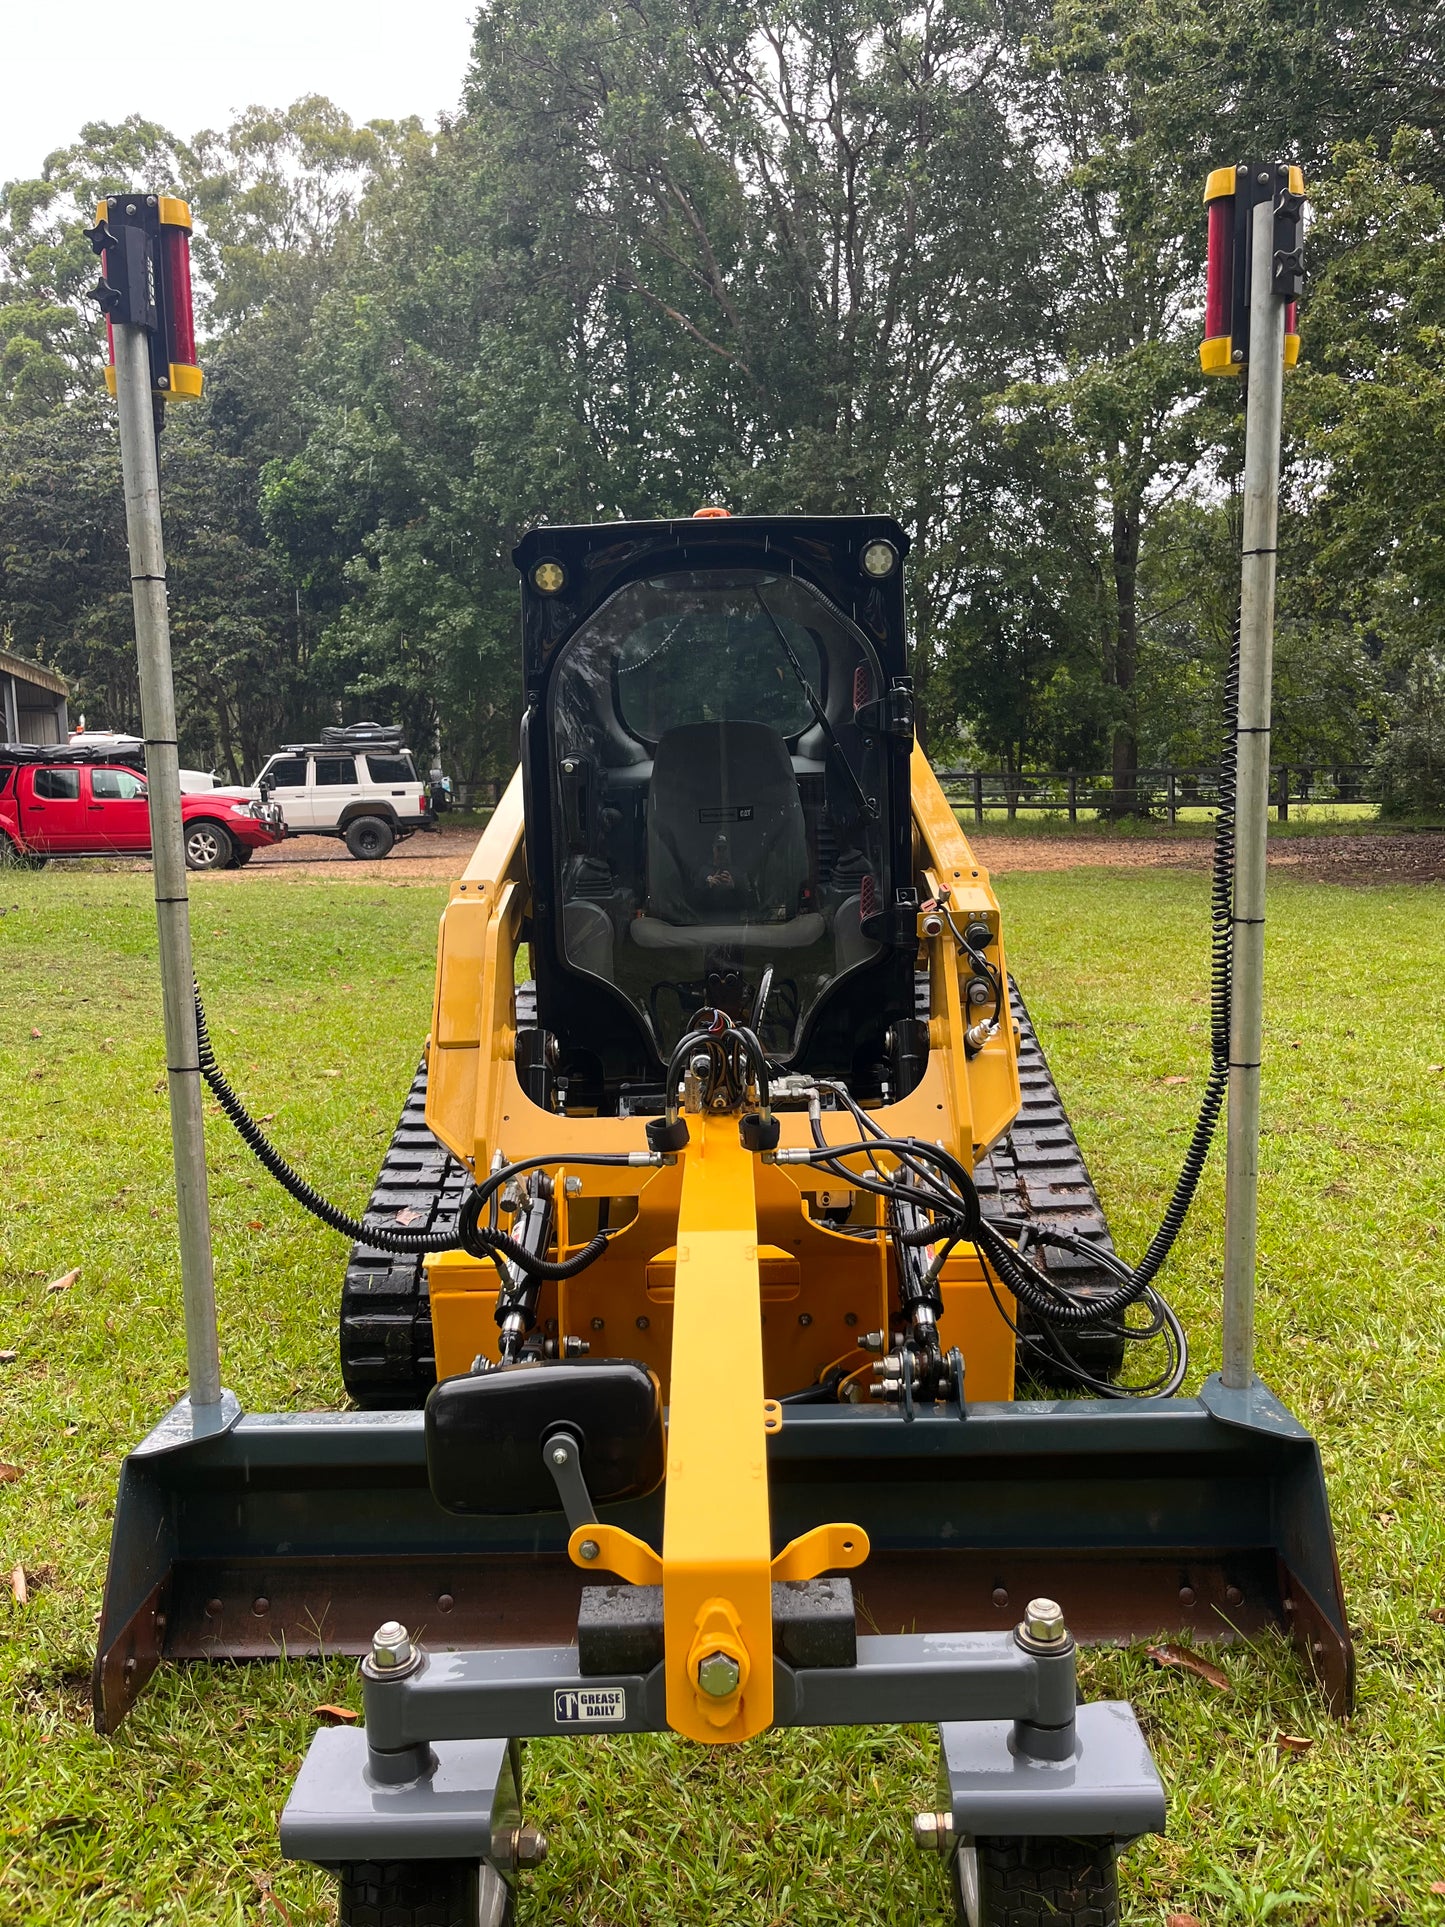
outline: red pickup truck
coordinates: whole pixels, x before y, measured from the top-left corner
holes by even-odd
[[[150,852],[150,826],[145,773],[132,763],[105,759],[105,752],[0,745],[0,855],[38,868],[51,856],[145,855]],[[259,849],[281,841],[286,831],[280,807],[243,789],[220,789],[180,795],[186,860],[192,870],[241,867]]]

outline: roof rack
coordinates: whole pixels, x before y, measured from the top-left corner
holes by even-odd
[[[369,749],[396,752],[407,751],[406,733],[400,726],[387,726],[371,723],[362,723],[346,726],[328,726],[321,731],[321,742],[294,742],[281,745],[282,753],[294,754],[365,750]]]

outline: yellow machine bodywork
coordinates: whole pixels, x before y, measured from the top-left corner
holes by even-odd
[[[735,1116],[698,1118],[688,1146],[661,1168],[567,1166],[567,1154],[645,1150],[643,1119],[548,1112],[528,1098],[517,1075],[515,995],[529,903],[521,776],[514,777],[442,915],[428,1066],[427,1125],[476,1178],[484,1176],[499,1150],[510,1163],[541,1155],[556,1160],[557,1257],[568,1258],[596,1234],[603,1199],[615,1234],[597,1263],[544,1289],[539,1318],[551,1335],[585,1341],[594,1353],[639,1359],[657,1378],[670,1414],[662,1554],[613,1526],[578,1529],[569,1548],[576,1564],[663,1587],[669,1725],[698,1741],[741,1741],[772,1722],[772,1580],[801,1580],[862,1563],[867,1537],[847,1523],[821,1526],[775,1556],[769,1519],[765,1439],[785,1420],[779,1399],[844,1361],[857,1368],[843,1394],[866,1397],[870,1360],[857,1346],[864,1333],[888,1330],[897,1288],[881,1200],[863,1190],[840,1196],[837,1180],[804,1166],[779,1166],[742,1148]],[[986,918],[1006,972],[997,900],[921,750],[913,750],[911,783],[920,955],[930,980],[929,1056],[923,1078],[908,1095],[871,1113],[887,1134],[937,1142],[970,1169],[1012,1124],[1020,1105],[1016,1032],[1007,1020],[978,1051],[965,1050],[967,967],[937,904],[961,923]],[[959,1245],[942,1270],[943,1343],[964,1353],[970,1400],[1007,1400],[1013,1395],[1014,1333],[994,1300],[973,1246]],[[429,1259],[428,1278],[438,1380],[467,1371],[478,1356],[497,1359],[497,1273],[491,1262],[453,1251]],[[720,1651],[738,1662],[738,1690],[720,1699],[698,1690],[697,1658]],[[810,1144],[806,1112],[781,1110],[781,1149]],[[819,1217],[850,1203],[850,1236]],[[829,1114],[834,1142],[853,1139],[852,1121]],[[995,1284],[1003,1309],[1013,1316],[1011,1297]]]

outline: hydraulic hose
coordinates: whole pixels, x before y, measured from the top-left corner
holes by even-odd
[[[538,1256],[497,1230],[482,1225],[479,1219],[487,1201],[475,1187],[460,1208],[457,1227],[460,1245],[474,1255],[489,1255],[494,1252],[513,1261],[527,1274],[540,1280],[565,1280],[577,1275],[600,1256],[608,1242],[607,1234],[600,1232],[569,1260],[553,1261]]]

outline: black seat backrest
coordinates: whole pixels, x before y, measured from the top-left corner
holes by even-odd
[[[676,925],[782,921],[796,917],[808,875],[807,840],[797,782],[785,740],[769,726],[757,722],[725,721],[682,725],[665,733],[656,747],[647,811],[648,915]]]

